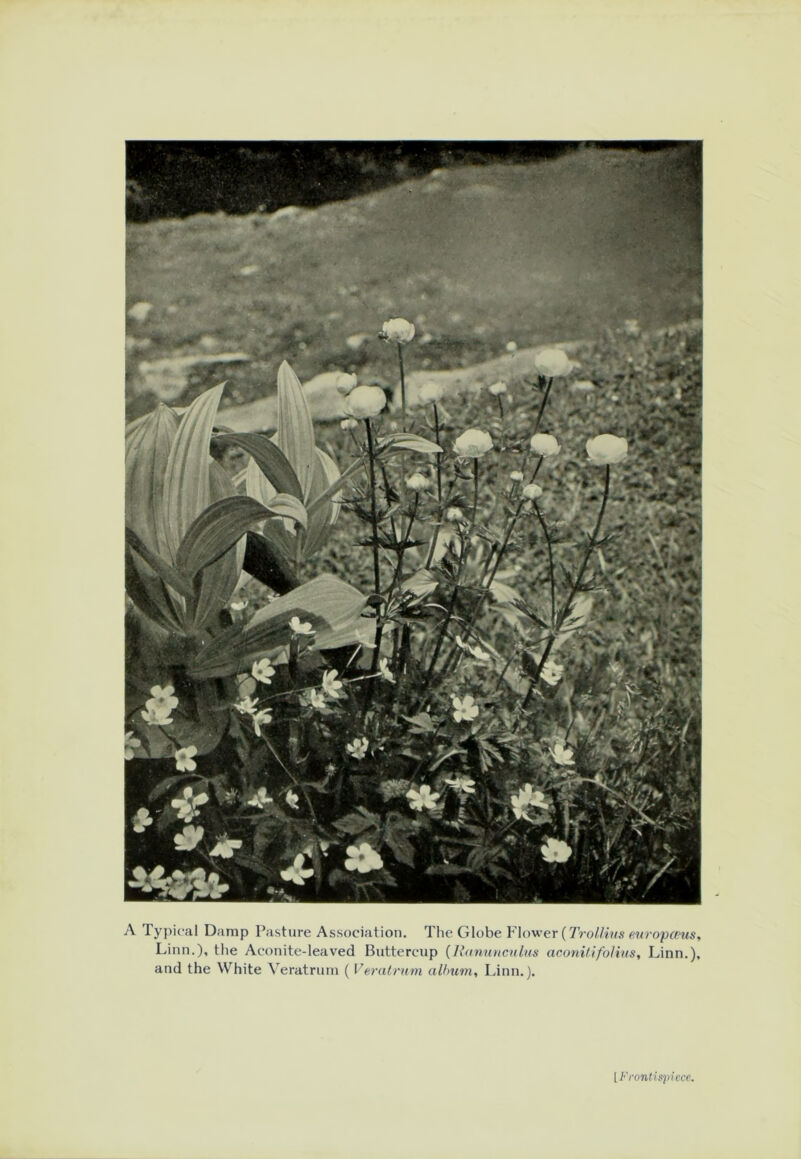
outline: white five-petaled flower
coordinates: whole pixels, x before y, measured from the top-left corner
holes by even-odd
[[[380,855],[372,847],[369,843],[363,842],[359,846],[354,845],[347,847],[346,853],[345,868],[350,871],[356,871],[363,874],[383,868],[383,861]]]
[[[254,713],[252,717],[255,735],[260,738],[262,734],[261,730],[263,726],[271,723],[273,719],[272,709],[267,708],[263,708]]]
[[[285,795],[285,801],[288,806],[293,809],[297,809],[299,804],[299,795],[291,789],[288,789]]]
[[[185,825],[182,832],[183,833],[174,835],[174,842],[178,851],[185,852],[189,852],[196,848],[202,839],[204,834],[204,830],[203,826]]]
[[[325,696],[331,699],[340,699],[343,694],[342,690],[343,686],[342,681],[338,677],[338,671],[335,669],[328,669],[323,673],[322,680],[322,690]]]
[[[129,880],[128,885],[134,889],[141,889],[143,893],[150,893],[157,889],[159,890],[163,888],[162,880],[164,873],[164,869],[162,865],[158,865],[148,873],[142,866],[137,866],[132,870],[133,880]]]
[[[173,723],[173,719],[170,709],[156,703],[152,700],[147,700],[145,709],[141,711],[141,716],[148,725],[161,726]]]
[[[302,886],[305,884],[305,880],[313,876],[314,871],[312,867],[304,868],[305,854],[301,853],[295,857],[292,865],[287,868],[280,871],[280,875],[283,880],[289,882]]]
[[[250,806],[262,809],[268,804],[272,803],[272,798],[268,795],[266,787],[262,786],[257,789],[253,797],[246,802]]]
[[[168,709],[170,711],[178,706],[179,702],[178,698],[174,694],[174,685],[168,684],[164,686],[156,685],[150,688],[151,698],[146,703],[146,707],[152,703],[159,707]]]
[[[310,636],[314,634],[314,630],[310,622],[302,622],[298,616],[291,616],[289,623],[290,632],[295,636]]]
[[[475,793],[475,780],[467,775],[459,774],[451,778],[445,778],[445,784],[455,788],[458,792],[466,794],[471,794]]]
[[[423,384],[420,388],[417,396],[420,403],[425,405],[438,403],[441,399],[443,395],[443,388],[438,382],[430,381]]]
[[[169,877],[165,879],[165,886],[167,890],[168,896],[176,900],[184,901],[193,888],[192,876],[180,870],[175,870]]]
[[[533,789],[530,783],[526,783],[516,793],[511,796],[511,802],[513,813],[517,819],[532,820],[528,814],[528,809],[534,807],[548,811],[550,807],[542,792]]]
[[[569,766],[574,764],[574,754],[572,749],[560,742],[555,742],[550,751],[553,758],[556,763],[561,766]]]
[[[542,458],[546,458],[553,457],[559,454],[561,448],[557,439],[552,435],[545,433],[536,433],[530,440],[530,446],[532,451]]]
[[[431,787],[423,783],[419,790],[411,789],[406,793],[410,808],[414,811],[435,810],[441,794],[437,792],[432,792]]]
[[[457,455],[463,458],[479,458],[488,452],[493,448],[493,441],[489,433],[476,428],[469,428],[454,441],[454,449]]]
[[[251,674],[256,681],[266,684],[270,684],[275,673],[275,669],[267,658],[263,658],[253,663],[251,670]]]
[[[243,696],[234,706],[236,710],[245,715],[253,715],[257,710],[257,702],[250,696]]]
[[[357,375],[345,372],[341,372],[336,376],[335,385],[336,389],[340,395],[346,396],[356,387],[358,380]]]
[[[140,807],[132,817],[132,825],[134,832],[139,833],[145,832],[146,827],[152,824],[153,820],[148,809],[144,807]]]
[[[134,732],[130,730],[125,732],[124,747],[124,756],[126,761],[133,759],[135,754],[135,750],[141,747],[141,741],[135,736]]]
[[[597,465],[612,465],[620,462],[626,457],[628,450],[628,444],[626,439],[608,433],[604,433],[588,440],[586,444],[586,450],[590,461]]]
[[[355,388],[347,397],[345,407],[347,414],[356,419],[368,419],[376,417],[386,406],[386,395],[381,387],[374,385],[362,385]]]
[[[217,842],[211,851],[211,857],[217,856],[228,860],[234,856],[234,852],[242,847],[243,841],[240,839],[229,838],[226,833],[218,837]]]
[[[498,381],[488,386],[488,392],[492,395],[496,397],[507,393],[507,384],[503,381]]]
[[[474,720],[479,714],[479,708],[471,694],[467,694],[461,698],[455,696],[451,696],[453,711],[453,717],[456,722],[468,722]]]
[[[535,482],[533,482],[528,484],[523,488],[522,493],[524,499],[534,502],[542,496],[543,490],[541,486]]]
[[[390,683],[394,684],[396,681],[388,662],[387,658],[382,658],[379,662],[379,674],[381,678]]]
[[[415,333],[415,329],[414,324],[403,318],[398,317],[390,319],[383,324],[381,332],[381,337],[389,341],[393,341],[401,345],[407,344],[413,340]]]
[[[176,750],[174,754],[174,758],[177,770],[183,772],[192,772],[196,770],[197,764],[193,758],[197,755],[197,747],[193,745]]]
[[[563,350],[556,348],[546,348],[537,354],[534,361],[535,368],[540,375],[547,378],[560,377],[568,374],[572,366],[570,359]]]
[[[558,684],[564,673],[564,666],[550,659],[545,662],[540,671],[540,678],[547,684],[551,686]]]
[[[305,689],[302,695],[302,699],[306,705],[315,710],[320,710],[326,708],[327,704],[326,697],[321,689]]]
[[[208,802],[209,798],[205,791],[195,795],[191,785],[184,788],[182,796],[171,801],[171,805],[177,811],[179,819],[186,822],[194,820],[198,814],[200,807]]]
[[[571,855],[572,851],[571,847],[563,841],[551,837],[547,839],[546,843],[541,846],[541,853],[545,861],[551,863],[562,863],[567,861]]]
[[[218,899],[229,890],[229,885],[220,882],[219,874],[211,871],[206,878],[205,869],[200,868],[193,871],[190,875],[190,879],[193,889],[193,900],[208,898],[214,900]]]
[[[247,596],[242,595],[230,600],[228,607],[231,612],[238,613],[242,611],[248,606],[249,601]]]
[[[431,487],[431,481],[427,476],[420,472],[413,472],[405,481],[405,485],[408,490],[417,493],[421,492]]]
[[[356,737],[346,745],[346,751],[356,760],[362,760],[366,757],[368,750],[369,742],[367,737]]]

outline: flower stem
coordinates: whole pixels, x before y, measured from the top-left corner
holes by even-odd
[[[539,429],[539,425],[543,415],[554,379],[550,376],[547,380],[540,406],[535,421],[533,434],[536,435]]]
[[[406,430],[406,391],[405,372],[402,345],[399,343],[397,348],[399,361],[401,388],[401,403],[402,409],[403,429]]]
[[[376,494],[375,461],[375,451],[374,442],[370,419],[366,417],[365,422],[368,450],[369,476],[370,488],[372,535],[372,544],[374,583],[374,589],[376,596],[380,596],[381,583],[380,576],[378,526]]]

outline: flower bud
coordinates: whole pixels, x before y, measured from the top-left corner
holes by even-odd
[[[507,387],[506,383],[502,381],[498,381],[489,386],[488,390],[490,394],[496,397],[507,393]]]
[[[569,356],[562,350],[557,348],[549,348],[540,351],[536,356],[534,362],[535,368],[539,374],[546,378],[561,377],[568,374],[572,366]]]
[[[349,415],[357,419],[368,419],[377,416],[384,408],[386,404],[386,395],[380,387],[362,385],[354,388],[347,397],[346,408]]]
[[[347,396],[356,387],[358,380],[356,375],[342,372],[338,374],[335,384],[337,390],[340,395]]]
[[[415,328],[413,324],[405,319],[401,318],[394,318],[385,322],[382,328],[381,335],[385,340],[397,342],[400,346],[411,342],[415,334]]]
[[[541,497],[543,490],[541,486],[534,482],[532,482],[524,487],[522,491],[523,497],[528,500],[534,501]]]
[[[524,477],[522,472],[518,470],[510,472],[510,479],[514,482],[522,482]]]
[[[457,438],[454,443],[454,449],[460,457],[477,459],[485,454],[493,448],[492,438],[489,433],[475,428],[470,428]]]
[[[420,388],[418,394],[418,399],[420,403],[425,405],[438,403],[441,399],[444,393],[443,388],[439,383],[430,381],[423,384]]]
[[[604,433],[588,440],[586,444],[586,450],[589,458],[595,465],[610,465],[620,462],[626,457],[628,450],[628,444],[625,438],[615,436],[611,434]]]
[[[349,417],[341,420],[340,422],[340,426],[343,431],[349,431],[355,429],[358,425],[356,419]]]
[[[415,492],[420,492],[428,489],[431,485],[429,478],[420,472],[415,472],[406,479],[405,484],[408,489]]]
[[[458,507],[449,507],[446,512],[446,519],[451,522],[460,523],[466,521],[466,516],[463,510]]]
[[[546,458],[554,456],[558,454],[560,450],[560,445],[555,437],[549,434],[542,433],[538,433],[531,438],[530,443],[531,450],[541,457]]]

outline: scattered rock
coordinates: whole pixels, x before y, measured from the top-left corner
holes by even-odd
[[[216,354],[192,354],[139,362],[138,392],[149,391],[162,401],[168,403],[175,401],[182,395],[188,385],[191,372],[199,366],[222,366],[250,361],[250,356],[241,352],[223,352]]]
[[[131,320],[140,324],[144,323],[147,319],[153,308],[153,304],[145,301],[140,301],[131,306],[127,313]]]
[[[239,270],[239,275],[243,277],[248,277],[252,276],[258,272],[260,267],[257,265],[246,265]]]
[[[578,380],[572,384],[572,388],[574,391],[588,393],[595,389],[595,384],[590,380]]]

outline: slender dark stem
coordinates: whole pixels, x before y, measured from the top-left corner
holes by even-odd
[[[370,419],[366,418],[365,423],[368,447],[369,476],[370,484],[373,565],[375,595],[380,596],[381,583],[380,578],[378,529],[376,494],[375,463],[375,451]]]
[[[552,546],[551,539],[545,522],[539,509],[538,502],[534,501],[534,510],[543,533],[546,542],[548,557],[550,588],[551,612],[551,622],[553,625],[556,615],[555,577]]]
[[[437,489],[437,498],[440,520],[442,517],[442,480],[441,455],[436,453],[435,458]],[[435,442],[440,446],[440,431],[439,414],[437,405],[435,402],[433,405],[435,436]]]
[[[401,399],[403,423],[403,429],[406,430],[406,388],[404,362],[402,345],[398,343],[398,354],[400,371],[401,389]]]
[[[538,433],[539,425],[543,415],[548,399],[553,382],[553,377],[549,377],[547,381],[542,400],[535,421],[533,434]]]

